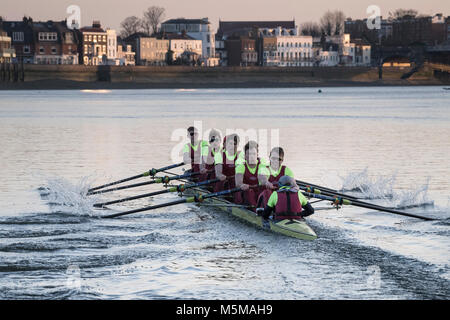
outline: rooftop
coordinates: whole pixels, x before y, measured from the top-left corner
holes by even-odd
[[[245,29],[262,28],[266,28],[273,29],[279,27],[287,29],[295,29],[295,20],[290,21],[219,21],[219,28],[217,33],[221,35],[231,34],[240,30]]]
[[[208,20],[208,18],[196,19],[189,19],[181,18],[177,18],[175,19],[171,19],[164,22],[161,24],[210,24],[210,22]]]

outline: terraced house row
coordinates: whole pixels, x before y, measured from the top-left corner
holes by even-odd
[[[71,65],[80,64],[91,65],[110,64],[121,65],[134,64],[134,54],[130,53],[131,48],[117,43],[117,37],[115,31],[109,29],[105,30],[101,28],[100,22],[94,21],[92,26],[79,29],[75,29],[71,28],[67,25],[67,21],[57,21],[35,22],[32,18],[24,17],[22,21],[6,21],[0,20],[0,31],[7,35],[10,39],[11,47],[14,51],[14,61],[29,64],[66,64]]]
[[[349,66],[369,66],[371,62],[371,46],[362,40],[350,39],[350,35],[346,34],[330,37],[315,37],[304,35],[294,21],[219,21],[219,27],[216,33],[212,30],[209,18],[193,19],[180,18],[168,20],[162,23],[157,33],[150,35],[139,32],[122,39],[117,34],[115,30],[102,27],[100,21],[94,21],[91,26],[79,28],[68,25],[66,20],[58,21],[36,22],[25,16],[22,21],[0,21],[0,28],[3,33],[5,48],[0,55],[8,56],[10,61],[28,64],[136,65],[166,65],[174,64],[213,66],[262,66],[295,67],[332,66],[342,65]]]

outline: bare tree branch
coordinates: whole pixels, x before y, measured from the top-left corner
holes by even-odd
[[[396,9],[395,11],[391,12],[389,12],[389,18],[392,20],[398,20],[403,18],[406,16],[410,16],[415,17],[418,15],[418,11],[413,9]]]
[[[333,12],[334,18],[334,23],[335,27],[334,34],[337,35],[341,35],[344,31],[345,18],[345,14],[342,11],[338,10]]]
[[[122,38],[125,38],[135,33],[142,31],[141,26],[141,21],[138,17],[134,16],[132,16],[125,18],[121,23],[121,28],[120,34]]]
[[[150,6],[144,13],[144,15],[142,21],[142,27],[146,33],[151,34],[157,33],[158,29],[158,25],[161,23],[164,18],[165,13],[165,9],[161,7],[154,6]]]
[[[314,22],[306,22],[301,25],[301,31],[302,35],[309,35],[315,37],[317,37],[321,35],[321,30],[319,24],[318,24]]]
[[[320,20],[320,25],[323,33],[330,36],[334,34],[335,30],[334,15],[331,11],[328,10],[322,17]]]

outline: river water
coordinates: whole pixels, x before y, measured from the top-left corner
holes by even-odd
[[[450,92],[437,87],[353,88],[308,88],[168,90],[0,91],[0,177],[0,299],[379,299],[450,299]],[[223,132],[236,130],[260,142],[262,158],[270,147],[279,144],[286,150],[285,162],[301,180],[337,189],[345,189],[367,201],[438,219],[426,221],[355,207],[346,207],[339,210],[318,210],[307,221],[319,236],[315,241],[302,241],[259,230],[212,208],[200,208],[193,204],[170,207],[111,220],[100,219],[100,215],[176,200],[172,194],[116,205],[104,210],[92,210],[93,203],[162,189],[156,185],[121,191],[93,198],[81,195],[90,187],[176,162],[185,128],[195,123],[204,132],[213,127]],[[38,190],[42,187],[50,188],[53,192],[47,197]],[[322,202],[313,205],[318,209],[330,208],[329,204]],[[182,173],[179,167],[172,172]]]

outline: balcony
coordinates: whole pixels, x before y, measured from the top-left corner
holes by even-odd
[[[16,57],[16,53],[15,49],[10,48],[6,48],[1,50],[0,51],[0,57],[9,58],[14,58]]]

